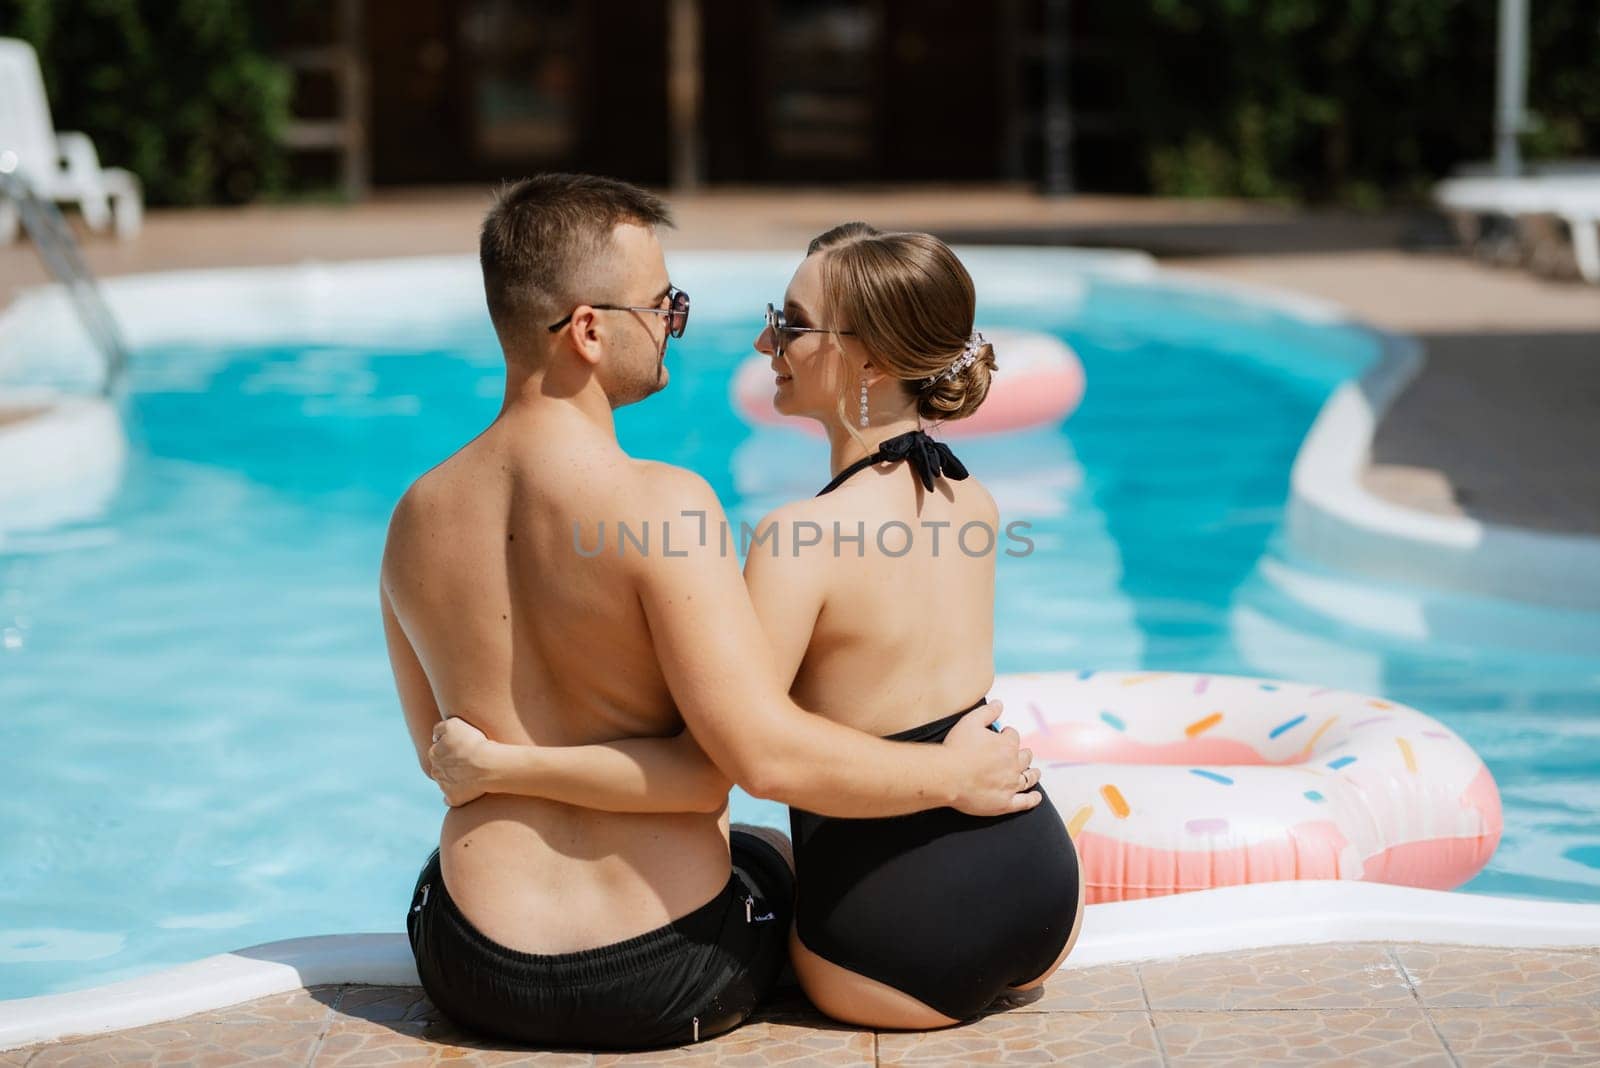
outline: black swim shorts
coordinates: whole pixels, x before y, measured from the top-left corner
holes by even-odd
[[[467,920],[445,890],[436,849],[419,875],[407,919],[407,929],[422,985],[435,1006],[456,1024],[473,1033],[541,1047],[592,1049],[647,1049],[686,1044],[730,1030],[742,1023],[769,993],[786,959],[795,885],[787,862],[770,843],[736,829],[731,836],[733,872],[726,887],[706,904],[663,927],[617,943],[579,952],[548,955],[520,952],[491,941]]]

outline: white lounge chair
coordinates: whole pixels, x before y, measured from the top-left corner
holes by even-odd
[[[1519,229],[1522,220],[1537,216],[1552,216],[1561,220],[1569,234],[1580,275],[1588,282],[1600,284],[1600,174],[1573,173],[1524,178],[1469,177],[1447,180],[1435,188],[1435,201],[1448,213],[1475,219],[1487,216],[1507,219]],[[1469,229],[1476,230],[1475,221]]]
[[[125,239],[136,235],[142,223],[143,205],[140,183],[134,174],[120,168],[102,168],[92,141],[83,133],[55,131],[36,54],[29,43],[16,39],[0,38],[0,168],[22,174],[39,196],[59,202],[79,203],[86,225],[99,232],[113,222],[118,236]],[[17,235],[18,206],[0,197],[0,244],[9,243]]]

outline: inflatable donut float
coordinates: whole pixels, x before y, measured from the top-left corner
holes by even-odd
[[[1008,432],[1058,424],[1070,416],[1082,399],[1085,386],[1083,367],[1069,346],[1051,335],[1026,331],[997,330],[984,332],[994,349],[999,370],[994,374],[986,400],[971,417],[939,424],[942,436],[952,438]],[[747,423],[759,426],[797,426],[820,435],[821,427],[812,420],[781,415],[773,409],[775,382],[769,357],[755,354],[741,363],[732,381],[731,398],[734,408]]]
[[[1499,792],[1486,765],[1459,736],[1423,713],[1392,702],[1321,687],[1237,677],[1164,673],[1101,673],[1084,671],[1000,676],[990,694],[1006,703],[1002,722],[1017,728],[1041,769],[1043,783],[1079,849],[1089,903],[1146,898],[1222,886],[1285,880],[1357,880],[1436,889],[1456,888],[1482,870],[1498,844],[1503,827]]]

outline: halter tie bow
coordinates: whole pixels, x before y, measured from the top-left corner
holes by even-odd
[[[881,442],[878,451],[878,462],[907,460],[926,490],[933,491],[935,478],[942,476],[954,481],[965,480],[968,476],[968,470],[945,443],[935,440],[921,430],[913,430]]]

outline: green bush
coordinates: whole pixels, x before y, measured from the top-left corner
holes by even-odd
[[[0,35],[27,39],[38,51],[57,128],[82,130],[93,138],[104,163],[128,167],[141,177],[148,202],[155,204],[240,203],[281,187],[286,164],[280,138],[288,113],[291,82],[287,69],[263,55],[253,43],[250,11],[244,0],[0,0]]]
[[[1258,196],[1368,203],[1387,197],[1417,196],[1460,163],[1492,158],[1498,4],[1481,0],[1143,0],[1096,7],[1089,17],[1118,61],[1123,100],[1143,149],[1146,187],[1161,194]],[[1532,0],[1529,103],[1535,124],[1521,141],[1528,159],[1600,155],[1600,0]]]

